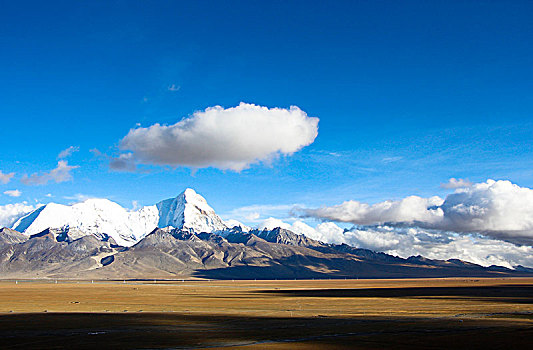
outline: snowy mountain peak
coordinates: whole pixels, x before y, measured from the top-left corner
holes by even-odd
[[[194,189],[191,188],[187,188],[177,197],[182,196],[185,198],[189,197],[190,198],[192,199],[196,197],[205,202],[205,199],[197,193]]]
[[[154,209],[146,211],[145,208],[135,212],[131,212],[116,203],[106,199],[90,199],[71,205],[63,205],[55,203],[50,203],[41,207],[21,218],[13,225],[13,229],[31,236],[50,228],[65,231],[80,231],[76,236],[87,235],[93,235],[99,238],[110,236],[120,245],[128,246],[145,236],[145,231],[155,228],[157,213]]]
[[[120,205],[108,199],[104,198],[90,198],[85,200],[78,203],[74,204],[74,206],[89,206],[105,208],[105,207],[114,206],[116,207]],[[54,203],[49,203],[52,204],[56,204]]]
[[[204,197],[203,197],[196,192],[192,189],[191,188],[187,188],[187,189],[177,196],[177,199],[187,204],[189,204],[197,206],[199,208],[203,208],[201,209],[210,211],[209,210],[214,212],[212,208],[207,204],[207,202]]]
[[[175,198],[168,199],[160,202],[156,205],[159,212],[159,218],[158,227],[163,227],[172,226],[178,228],[185,228],[194,230],[196,232],[214,232],[223,230],[228,228],[215,212],[207,203],[205,199],[190,188],[188,188]]]
[[[192,189],[188,188],[176,197],[168,199],[151,206],[147,206],[135,211],[129,211],[118,204],[106,199],[89,199],[73,205],[65,205],[50,203],[41,207],[17,220],[12,228],[27,235],[33,235],[50,228],[64,231],[77,232],[76,237],[81,234],[92,235],[100,239],[108,236],[114,239],[119,245],[130,246],[136,243],[157,227],[162,228],[170,226],[182,229],[190,229],[196,232],[215,232],[225,230],[227,226],[207,203],[205,199]]]

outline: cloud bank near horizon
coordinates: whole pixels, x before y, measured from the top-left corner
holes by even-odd
[[[416,227],[420,228],[463,233],[473,232],[497,239],[502,239],[531,245],[533,241],[533,189],[519,186],[508,181],[487,180],[487,182],[461,186],[444,199],[438,197],[424,198],[416,196],[410,196],[400,200],[379,202],[373,205],[352,200],[333,206],[311,209],[296,209],[294,213],[303,218],[314,218],[324,221],[330,221],[350,223],[357,225],[380,225]]]
[[[416,228],[381,226],[359,226],[348,230],[344,230],[332,222],[320,223],[314,228],[301,221],[289,224],[277,219],[269,218],[259,225],[260,229],[272,229],[276,227],[281,227],[322,242],[336,244],[346,244],[354,247],[367,249],[378,252],[382,252],[404,258],[420,255],[427,258],[440,260],[457,259],[474,263],[484,266],[497,265],[512,268],[520,265],[533,268],[533,247],[525,245],[519,245],[475,234],[466,235],[457,233]]]
[[[318,134],[318,118],[309,116],[297,106],[292,106],[288,109],[282,108],[270,108],[241,102],[238,106],[229,108],[218,106],[210,107],[172,125],[155,124],[150,126],[131,129],[118,145],[121,150],[131,152],[128,161],[134,160],[139,163],[155,165],[184,166],[194,168],[212,167],[224,170],[242,171],[252,164],[263,162],[267,163],[282,155],[290,155],[313,143]]]

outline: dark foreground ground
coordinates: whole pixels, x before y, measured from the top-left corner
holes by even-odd
[[[299,281],[233,282],[169,282],[157,285],[134,282],[110,283],[77,283],[62,281],[58,283],[0,282],[0,349],[147,349],[160,348],[183,349],[208,348],[255,349],[526,349],[533,348],[533,282],[529,279],[479,279],[473,280],[442,279],[436,280]]]
[[[533,328],[520,322],[476,319],[430,319],[362,317],[346,318],[321,317],[309,318],[274,318],[147,313],[123,314],[82,314],[51,313],[37,314],[3,315],[0,319],[0,343],[2,349],[35,349],[72,348],[77,349],[120,348],[205,348],[209,347],[254,348],[342,349],[346,348],[371,349],[394,348],[435,349],[473,349],[477,348],[494,349],[528,349],[532,346]],[[499,315],[503,317],[513,317],[513,315]]]

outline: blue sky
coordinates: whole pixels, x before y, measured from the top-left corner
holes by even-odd
[[[487,179],[505,179],[524,187],[533,187],[533,46],[533,4],[529,1],[351,1],[341,2],[283,1],[203,2],[147,1],[35,2],[20,1],[3,3],[0,13],[1,76],[0,83],[0,171],[15,174],[9,183],[0,184],[0,192],[18,189],[21,197],[0,196],[0,205],[17,201],[70,203],[78,196],[107,197],[131,208],[133,201],[148,205],[177,194],[189,186],[203,194],[218,212],[227,213],[235,208],[257,204],[302,204],[308,206],[332,205],[350,199],[371,203],[413,195],[425,197],[450,193],[439,186],[453,176],[481,183]],[[110,172],[107,159],[90,152],[92,148],[112,157],[119,155],[118,143],[135,125],[173,124],[195,112],[213,106],[236,107],[241,101],[269,107],[299,106],[308,116],[320,118],[318,135],[312,144],[293,154],[267,164],[259,162],[240,172],[210,168],[196,170],[148,165],[137,172]],[[57,166],[59,152],[71,146],[80,148],[65,160],[80,168],[72,169],[72,180],[42,185],[24,185],[22,175],[48,172]]]

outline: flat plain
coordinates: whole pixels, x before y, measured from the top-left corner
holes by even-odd
[[[363,349],[396,348],[440,349],[449,348],[531,348],[533,344],[533,278],[452,278],[448,279],[355,280],[204,281],[200,280],[181,281],[0,281],[0,349],[96,348],[187,348],[278,349],[333,349],[354,348]]]

